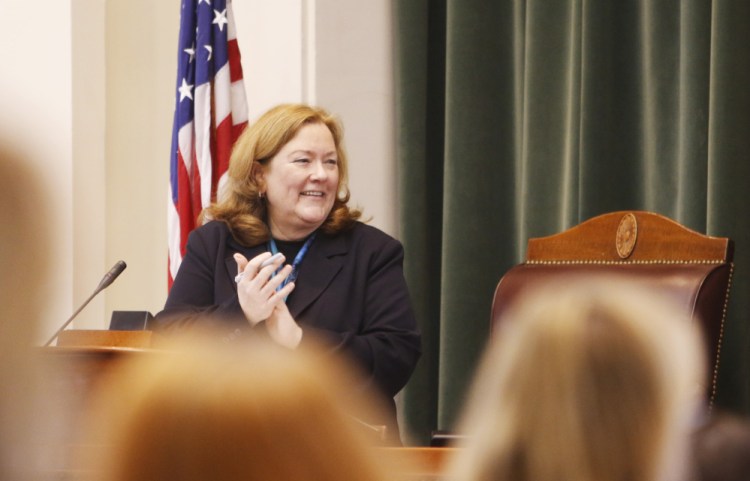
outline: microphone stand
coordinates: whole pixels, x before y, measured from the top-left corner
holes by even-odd
[[[43,346],[49,346],[58,336],[73,320],[88,304],[102,289],[96,289],[89,297],[66,321],[51,337]]]
[[[67,320],[52,336],[43,346],[45,347],[50,345],[58,336],[72,321],[88,304],[96,295],[112,283],[123,271],[126,267],[126,263],[124,261],[120,260],[106,273],[95,290],[88,298]]]

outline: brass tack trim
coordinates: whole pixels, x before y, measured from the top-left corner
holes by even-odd
[[[712,380],[711,393],[709,401],[709,411],[713,408],[715,397],[716,396],[719,370],[721,350],[724,336],[724,328],[728,307],[729,297],[732,285],[734,264],[730,262],[729,266],[730,268],[724,302],[717,345],[716,357],[714,362],[714,366],[712,374]]]
[[[717,259],[673,260],[662,259],[654,260],[595,260],[526,260],[524,264],[533,265],[579,265],[626,265],[630,264],[637,265],[643,265],[666,264],[672,265],[695,264],[716,265],[726,263],[721,259]]]

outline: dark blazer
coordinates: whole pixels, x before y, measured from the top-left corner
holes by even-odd
[[[421,354],[421,340],[402,270],[403,248],[399,242],[376,228],[357,222],[353,229],[333,236],[319,232],[301,263],[294,290],[287,299],[288,310],[303,330],[303,346],[308,338],[321,340],[334,350],[345,353],[353,358],[366,375],[364,388],[382,394],[388,411],[388,420],[367,420],[388,425],[391,432],[398,432],[393,397],[407,383]],[[254,331],[264,330],[262,324],[251,329],[240,307],[234,277],[238,270],[232,254],[238,252],[250,259],[267,250],[265,243],[249,248],[240,245],[232,236],[227,226],[221,222],[213,221],[192,231],[188,239],[187,250],[171,289],[164,310],[157,315],[154,324],[156,330],[183,329],[192,325],[217,327],[226,340],[238,342],[245,337],[252,337]]]

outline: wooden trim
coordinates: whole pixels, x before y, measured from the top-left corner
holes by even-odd
[[[153,333],[150,331],[123,331],[101,330],[80,330],[74,329],[62,331],[58,337],[57,344],[58,347],[112,348],[132,348],[137,349],[150,348],[152,345],[152,337]]]
[[[698,261],[731,262],[733,255],[732,244],[728,238],[707,236],[687,228],[676,222],[659,214],[642,211],[619,211],[601,215],[590,219],[561,233],[545,237],[532,238],[528,239],[526,261],[559,261],[574,260],[631,262],[636,261],[652,261],[657,260],[667,262],[680,261],[687,262]],[[637,237],[632,252],[625,259],[618,253],[617,242],[618,230],[626,216],[634,216],[637,229]]]
[[[392,468],[396,470],[396,473],[400,476],[405,475],[407,479],[414,475],[434,477],[445,475],[452,458],[460,449],[447,447],[388,447],[384,448],[377,448]]]

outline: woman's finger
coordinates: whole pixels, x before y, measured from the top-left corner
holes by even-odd
[[[244,275],[244,271],[248,263],[248,261],[245,256],[239,253],[236,253],[232,256],[237,264],[237,275],[235,278],[235,282],[239,283],[242,279]]]
[[[238,275],[234,279],[238,283],[246,277],[254,279],[264,268],[270,265],[275,266],[283,262],[284,258],[283,254],[279,253],[272,256],[269,252],[264,252],[256,256],[246,263],[242,269],[238,271]],[[266,272],[267,276],[262,277],[262,282],[265,283],[275,269],[275,268]],[[245,257],[240,254],[235,254],[235,260],[238,256]],[[240,265],[238,261],[238,268]]]
[[[290,275],[292,271],[292,266],[286,265],[272,277],[270,276],[273,271],[270,271],[268,275],[270,278],[265,284],[262,289],[266,294],[270,296],[286,279]],[[260,275],[257,277],[261,277]]]

